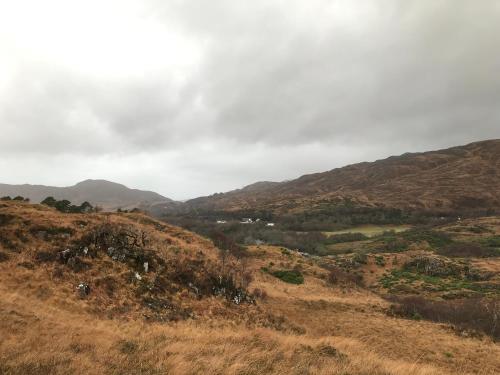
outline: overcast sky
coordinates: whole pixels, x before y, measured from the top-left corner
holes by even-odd
[[[500,1],[494,0],[306,0],[171,0],[81,0],[0,0],[0,182],[67,186],[88,178],[103,178],[138,188],[153,190],[177,200],[233,189],[260,180],[284,180],[361,161],[372,160],[409,151],[424,151],[500,136]]]

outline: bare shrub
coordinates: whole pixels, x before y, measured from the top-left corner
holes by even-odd
[[[214,230],[209,233],[209,237],[212,241],[216,247],[217,247],[221,250],[222,254],[221,256],[225,256],[227,254],[231,255],[237,258],[242,258],[248,256],[248,253],[246,249],[235,242],[232,238],[227,236],[221,231]]]
[[[57,279],[61,279],[64,275],[64,271],[63,271],[62,267],[55,267],[52,273],[52,277]]]
[[[124,340],[119,343],[119,348],[121,353],[129,355],[135,353],[138,349],[138,345],[137,343],[133,341]]]
[[[52,252],[42,251],[40,252],[39,252],[35,255],[35,259],[39,262],[52,262],[56,261],[57,257],[57,254]]]
[[[326,241],[326,243],[331,244],[343,243],[350,242],[363,241],[368,239],[370,238],[365,235],[361,233],[360,233],[354,232],[356,233],[343,233],[329,236]]]
[[[254,297],[262,300],[266,300],[267,298],[267,292],[264,290],[259,288],[255,288],[252,293]]]
[[[444,247],[438,250],[439,254],[450,257],[490,257],[500,255],[498,250],[494,248],[484,246],[480,244],[476,243],[464,242],[454,243]]]
[[[104,277],[100,278],[95,281],[95,285],[98,287],[102,287],[108,296],[111,297],[113,296],[117,288],[118,288],[118,284],[114,277],[108,275]]]
[[[328,267],[329,271],[327,278],[327,282],[332,285],[356,286],[363,286],[363,281],[361,276],[346,271],[339,267],[335,266]]]
[[[419,256],[415,258],[410,260],[403,265],[403,269],[406,271],[412,271],[431,276],[441,277],[450,276],[460,276],[464,268],[449,262],[435,257],[423,256]]]
[[[69,236],[73,235],[75,232],[74,228],[66,227],[47,226],[41,225],[33,225],[29,230],[32,235],[37,235],[41,232],[45,233],[49,236]]]
[[[6,249],[12,250],[16,250],[16,244],[9,238],[2,233],[0,231],[0,245],[1,245]]]
[[[12,222],[15,217],[15,216],[8,214],[0,214],[0,226],[3,226],[7,225]]]
[[[8,261],[9,259],[9,258],[8,254],[4,253],[5,252],[0,252],[0,262]]]
[[[391,306],[391,313],[395,315],[415,319],[424,319],[442,323],[450,323],[460,330],[470,330],[486,334],[492,337],[496,340],[500,340],[500,299],[473,298],[469,299],[449,301],[437,301],[426,299],[420,296],[403,297],[403,298],[393,296],[389,299],[396,303]]]

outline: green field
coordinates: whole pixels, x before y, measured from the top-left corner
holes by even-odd
[[[326,235],[329,236],[350,233],[359,233],[363,234],[368,237],[373,237],[381,234],[387,231],[402,232],[407,230],[412,227],[408,225],[362,225],[342,230],[329,232],[322,232]]]

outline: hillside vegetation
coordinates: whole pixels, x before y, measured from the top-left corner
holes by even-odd
[[[409,153],[373,162],[366,162],[335,169],[325,172],[306,175],[294,180],[278,183],[262,183],[231,192],[194,199],[187,202],[185,210],[194,209],[198,211],[264,211],[277,215],[314,211],[319,214],[323,211],[331,211],[333,206],[347,206],[400,209],[404,211],[415,210],[438,213],[457,212],[483,212],[500,209],[500,140],[490,140],[442,150],[420,153]]]
[[[366,250],[328,257],[312,257],[281,247],[262,245],[242,248],[231,246],[216,247],[212,241],[177,227],[157,221],[139,213],[63,213],[49,207],[18,201],[0,203],[0,374],[130,374],[195,374],[199,373],[258,374],[267,373],[318,374],[496,374],[500,368],[500,350],[491,327],[471,326],[452,319],[436,320],[429,306],[426,311],[413,311],[411,303],[400,298],[417,294],[426,301],[445,301],[441,296],[451,290],[427,290],[423,285],[437,278],[446,284],[453,282],[454,292],[468,291],[457,280],[476,275],[470,282],[493,286],[472,291],[481,302],[494,307],[499,266],[496,253],[468,253],[462,248],[448,248],[466,241],[496,249],[500,226],[499,218],[443,225],[430,233],[409,231],[393,235],[406,237],[409,248],[399,252],[376,252],[375,245],[382,237],[354,243],[354,248]],[[397,285],[408,275],[414,275],[410,286],[414,292],[399,292]],[[449,272],[427,275],[435,270],[425,258],[434,259]],[[450,301],[458,304],[469,299],[456,295]],[[448,243],[435,233],[453,237]]]

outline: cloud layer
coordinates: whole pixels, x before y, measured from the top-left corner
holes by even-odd
[[[222,191],[260,180],[279,180],[398,153],[431,149],[500,136],[500,49],[500,4],[494,0],[475,2],[464,0],[376,1],[316,0],[306,1],[162,1],[87,1],[76,4],[60,0],[36,1],[0,2],[0,168],[3,182],[69,185],[86,178],[106,178],[180,199]]]

